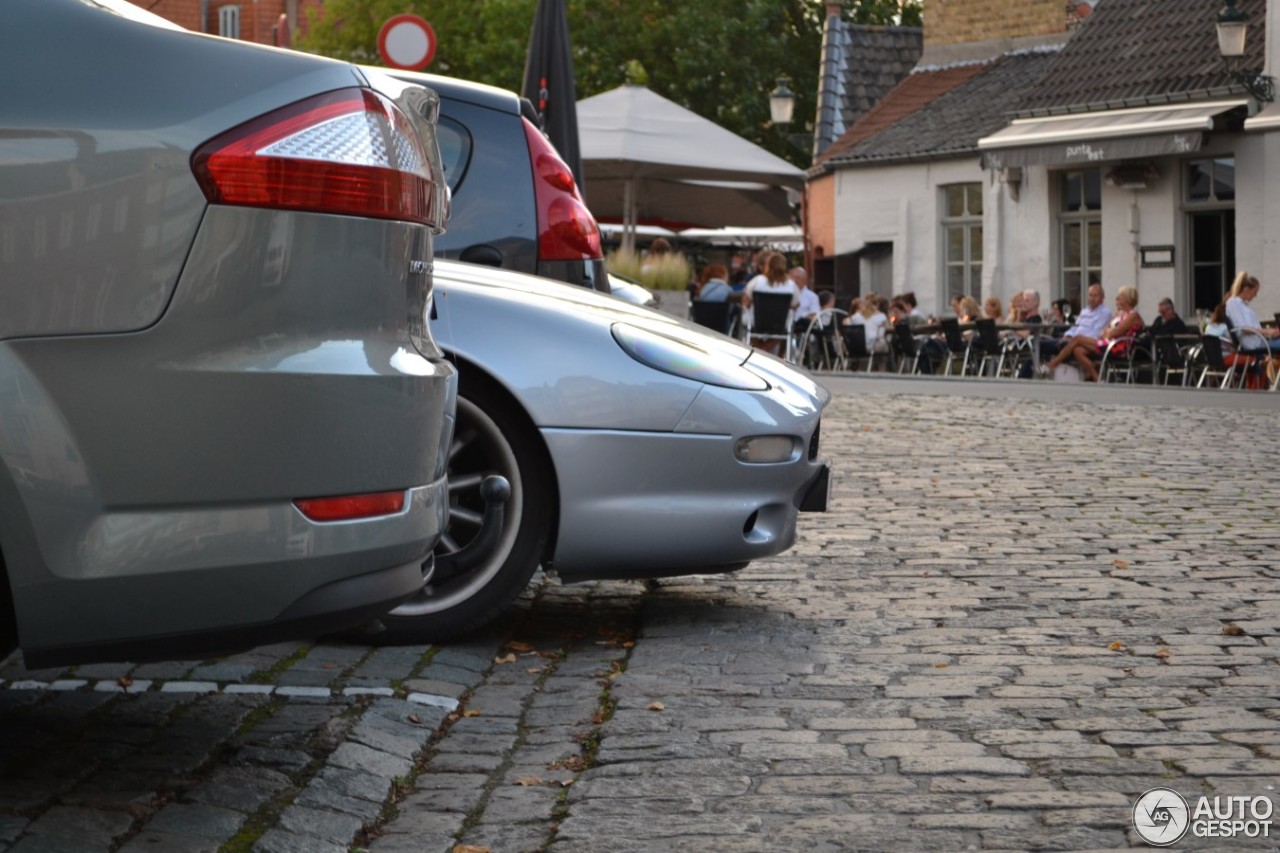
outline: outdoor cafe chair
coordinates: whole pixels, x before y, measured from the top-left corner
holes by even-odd
[[[909,373],[913,375],[921,372],[921,361],[927,357],[923,349],[916,340],[912,332],[911,325],[908,320],[899,320],[893,327],[891,337],[891,348],[898,365],[898,373]]]
[[[793,313],[792,308],[793,294],[787,293],[754,292],[752,296],[751,310],[753,319],[748,334],[750,339],[767,341],[774,340],[783,342],[783,358],[790,362],[794,361]]]
[[[739,308],[737,304],[725,301],[706,301],[694,300],[691,304],[692,318],[695,323],[722,333],[732,335],[733,327],[737,317]]]
[[[970,357],[976,358],[976,375],[985,376],[989,364],[995,367],[994,376],[999,377],[1002,370],[1005,351],[996,328],[996,321],[992,318],[983,318],[975,322],[976,332],[972,341],[977,347],[976,352],[971,348],[970,355],[967,355],[963,372],[968,373],[968,364]]]
[[[1139,347],[1134,335],[1122,338],[1108,339],[1103,346],[1102,352],[1098,358],[1098,378],[1100,383],[1117,381],[1120,376],[1126,384],[1132,384],[1134,371],[1134,354]]]
[[[825,309],[820,311],[816,319],[807,326],[799,342],[800,361],[806,368],[827,370],[843,369],[845,360],[843,337],[840,333],[841,324],[848,313],[839,309]]]
[[[970,341],[966,340],[961,331],[958,318],[950,317],[939,320],[947,351],[947,355],[942,372],[945,375],[951,375],[954,363],[959,360],[962,366],[966,363]]]
[[[1170,335],[1153,336],[1154,354],[1153,383],[1159,378],[1165,386],[1171,384],[1171,378],[1176,376],[1180,385],[1184,386],[1188,385],[1191,366],[1191,353],[1182,349],[1175,338]]]
[[[856,370],[858,363],[863,360],[867,361],[865,372],[871,372],[878,358],[887,369],[890,353],[886,351],[875,351],[868,348],[866,342],[865,326],[859,324],[843,325],[840,335],[843,341],[846,363],[846,367],[850,370]]]
[[[1206,379],[1212,378],[1219,381],[1217,387],[1221,389],[1230,388],[1235,374],[1235,362],[1228,364],[1225,358],[1221,339],[1215,335],[1203,335],[1201,339],[1201,349],[1205,362],[1196,385],[1197,389],[1204,386]]]

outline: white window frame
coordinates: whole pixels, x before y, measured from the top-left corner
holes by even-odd
[[[952,297],[951,283],[953,270],[959,269],[962,289],[960,295],[968,295],[981,302],[983,258],[983,186],[981,182],[964,182],[939,186],[939,230],[941,245],[939,256],[941,264],[941,305],[949,305]],[[960,191],[963,199],[963,211],[958,215],[951,215],[949,200],[952,191]],[[960,232],[962,243],[961,256],[955,259],[951,254],[951,234]],[[979,208],[975,213],[971,208],[975,198]]]
[[[240,39],[240,29],[241,7],[237,4],[227,4],[218,8],[219,35],[227,38]]]
[[[1059,251],[1056,297],[1074,299],[1078,311],[1083,308],[1089,284],[1094,280],[1102,282],[1102,178],[1100,169],[1079,169],[1055,172],[1058,202],[1057,207]],[[1066,210],[1067,197],[1066,184],[1073,174],[1081,176],[1081,207],[1076,210]],[[1087,195],[1083,177],[1091,173],[1098,182],[1098,207],[1094,209],[1085,208],[1084,201]],[[1080,228],[1080,254],[1076,257],[1068,257],[1068,231],[1074,227]],[[1088,263],[1092,245],[1089,226],[1096,226],[1097,236],[1097,264]],[[1078,293],[1073,294],[1068,291],[1067,278],[1069,273],[1078,273],[1080,277]]]

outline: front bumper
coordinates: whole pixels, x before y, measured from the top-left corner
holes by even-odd
[[[826,459],[804,457],[784,464],[741,464],[733,457],[734,438],[726,435],[549,429],[542,432],[555,463],[560,490],[560,524],[552,567],[565,580],[648,577],[716,570],[775,555],[794,545],[799,511],[824,505],[830,465]]]

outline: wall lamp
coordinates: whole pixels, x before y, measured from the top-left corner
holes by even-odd
[[[1241,86],[1258,101],[1271,102],[1275,100],[1274,82],[1272,77],[1240,71],[1237,67],[1240,59],[1244,56],[1248,24],[1248,16],[1237,7],[1237,0],[1225,0],[1226,4],[1217,16],[1217,30],[1219,49],[1232,79]]]

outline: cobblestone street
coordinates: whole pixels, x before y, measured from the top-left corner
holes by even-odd
[[[72,671],[29,672],[11,658],[1,676],[0,843],[15,851],[452,851],[518,851],[1106,849],[1143,846],[1130,821],[1135,799],[1153,786],[1173,788],[1193,803],[1200,795],[1276,796],[1280,777],[1280,478],[1276,396],[1190,393],[1098,388],[1097,400],[1031,383],[984,397],[935,393],[944,384],[842,379],[823,423],[823,449],[835,462],[834,508],[825,515],[804,515],[796,548],[732,575],[563,586],[544,579],[499,630],[461,646],[383,648],[335,642],[272,647],[214,662],[85,666]],[[1273,849],[1280,841],[1270,838],[1184,839],[1179,849]]]

